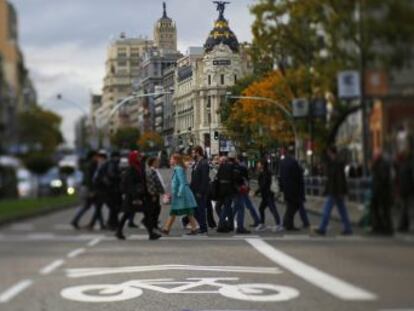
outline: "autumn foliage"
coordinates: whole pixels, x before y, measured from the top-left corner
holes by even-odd
[[[228,134],[232,139],[239,142],[242,148],[250,147],[267,147],[277,143],[286,143],[293,140],[293,134],[290,117],[279,107],[281,105],[290,113],[290,103],[293,97],[291,87],[287,82],[288,80],[278,71],[273,71],[260,80],[252,83],[242,92],[243,96],[267,98],[266,100],[246,99],[242,99],[234,103],[231,108],[229,116],[225,122]]]
[[[149,151],[160,150],[163,146],[163,138],[156,132],[144,132],[138,141],[138,144],[140,148],[140,150],[145,151]]]

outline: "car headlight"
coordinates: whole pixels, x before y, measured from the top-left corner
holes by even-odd
[[[63,186],[63,182],[59,179],[55,179],[57,180],[52,180],[50,184],[52,188],[61,188]]]
[[[68,187],[67,192],[68,195],[74,195],[76,191],[74,187]]]

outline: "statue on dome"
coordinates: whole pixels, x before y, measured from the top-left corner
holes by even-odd
[[[217,6],[217,11],[219,11],[219,19],[224,19],[224,12],[227,4],[230,4],[230,2],[220,1],[213,1]]]

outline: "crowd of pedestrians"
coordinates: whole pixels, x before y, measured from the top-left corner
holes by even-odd
[[[134,221],[136,214],[144,214],[141,222],[146,228],[150,240],[157,240],[163,235],[169,235],[177,216],[188,235],[206,235],[210,229],[222,233],[250,234],[252,229],[257,232],[266,230],[266,211],[268,210],[274,224],[272,231],[276,233],[301,230],[295,224],[295,219],[298,214],[303,228],[310,229],[310,223],[305,206],[306,198],[305,194],[304,171],[294,156],[294,148],[287,148],[283,150],[275,179],[266,159],[259,161],[255,167],[257,175],[257,186],[255,190],[251,189],[249,170],[243,158],[230,151],[226,156],[214,157],[210,162],[206,157],[202,147],[198,146],[193,149],[191,158],[179,153],[171,155],[170,162],[172,173],[170,188],[159,171],[160,161],[157,157],[144,158],[138,151],[131,151],[128,156],[127,163],[123,166],[119,152],[112,152],[108,160],[106,152],[91,152],[84,168],[83,206],[77,211],[72,223],[73,228],[80,229],[80,221],[87,211],[93,208],[93,215],[86,228],[92,230],[98,222],[100,228],[113,231],[118,239],[126,239],[123,230],[126,225],[132,228],[138,227]],[[322,209],[322,219],[320,225],[312,229],[313,234],[326,235],[333,207],[336,206],[343,226],[342,235],[351,235],[353,232],[345,201],[347,193],[347,183],[344,166],[335,147],[328,147],[324,161],[326,181],[326,201]],[[393,232],[390,207],[392,202],[390,166],[379,153],[375,155],[372,167],[372,198],[370,206],[372,228],[373,232],[389,234]],[[409,229],[409,210],[413,194],[412,188],[414,177],[412,167],[401,165],[398,174],[402,211],[399,229],[403,231]],[[284,198],[285,208],[283,217],[278,209],[272,184],[274,180],[278,181],[278,187]],[[162,225],[160,217],[163,205],[169,209],[169,217]],[[257,209],[252,201],[252,196],[260,196],[261,200]],[[246,211],[250,214],[252,223],[246,225],[245,216]],[[107,220],[103,215],[104,206],[109,210]]]

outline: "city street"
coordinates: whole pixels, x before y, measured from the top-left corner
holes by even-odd
[[[386,238],[369,237],[358,233],[350,237],[335,236],[335,232],[340,232],[340,224],[333,222],[330,229],[331,235],[324,237],[313,237],[306,230],[293,234],[278,234],[267,231],[244,236],[211,232],[208,236],[186,237],[178,224],[170,236],[154,242],[148,240],[143,229],[127,230],[128,241],[116,241],[110,232],[90,231],[74,231],[68,224],[74,212],[73,208],[63,212],[30,220],[4,227],[0,232],[0,306],[3,311],[26,310],[135,310],[146,311],[219,310],[255,310],[259,311],[300,310],[414,310],[412,291],[414,276],[412,265],[414,258],[413,237],[409,235]],[[312,222],[315,226],[320,219],[312,215]],[[164,207],[164,218],[169,209]]]

